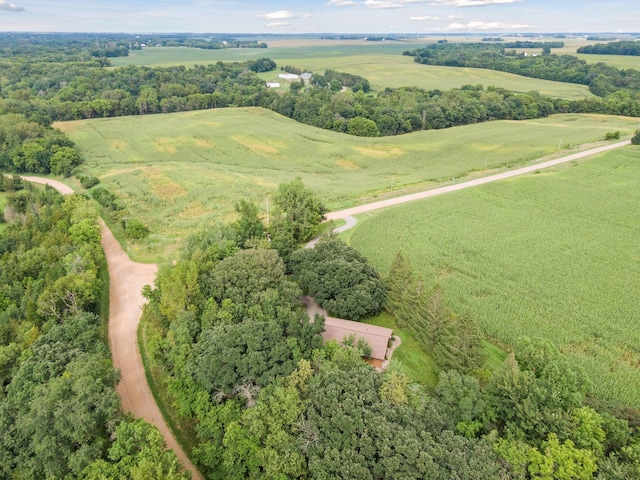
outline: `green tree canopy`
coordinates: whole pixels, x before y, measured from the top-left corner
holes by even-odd
[[[313,192],[307,188],[299,177],[289,182],[280,184],[273,197],[275,209],[270,226],[273,232],[284,230],[288,231],[295,242],[300,243],[308,240],[316,234],[318,226],[326,212],[326,208]]]
[[[386,298],[386,288],[377,272],[359,252],[336,237],[323,239],[312,249],[299,250],[292,255],[290,265],[294,278],[305,292],[314,297],[317,302],[330,313],[341,318],[356,320],[368,315],[374,315],[382,311]]]

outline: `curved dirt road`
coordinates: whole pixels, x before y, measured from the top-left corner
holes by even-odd
[[[116,389],[121,397],[123,412],[131,412],[136,417],[144,419],[158,428],[170,449],[174,451],[182,463],[191,473],[194,480],[202,479],[199,473],[178,444],[167,425],[148,386],[137,342],[137,330],[142,311],[142,307],[146,302],[141,292],[144,286],[153,284],[157,271],[157,265],[136,263],[130,260],[108,227],[102,221],[102,245],[105,251],[110,279],[109,341],[114,367],[121,371],[121,380]],[[34,183],[47,184],[64,194],[73,194],[73,189],[58,181],[41,177],[21,176],[24,180]]]

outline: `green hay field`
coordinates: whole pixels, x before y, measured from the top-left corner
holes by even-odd
[[[640,70],[640,56],[609,55],[581,54],[577,54],[576,56],[581,59],[587,61],[587,63],[597,63],[601,62],[620,69],[631,69]]]
[[[501,345],[511,346],[522,336],[547,338],[587,371],[599,396],[640,407],[640,264],[638,206],[640,202],[640,147],[626,147],[579,163],[487,185],[385,210],[363,219],[351,236],[351,243],[363,253],[386,275],[396,252],[401,251],[428,280],[438,280],[443,286],[454,311],[471,313],[480,323],[489,337]]]
[[[577,99],[592,96],[587,86],[529,78],[497,71],[482,69],[430,66],[421,65],[414,62],[412,57],[403,56],[401,52],[423,46],[425,42],[417,43],[392,42],[388,43],[348,44],[341,42],[331,42],[326,45],[302,42],[298,45],[292,44],[265,49],[243,49],[209,50],[176,47],[150,48],[133,52],[130,56],[112,59],[113,66],[136,65],[159,66],[207,64],[219,61],[242,61],[267,56],[276,61],[279,66],[290,65],[321,73],[329,68],[363,76],[368,79],[374,92],[389,87],[394,88],[406,86],[446,90],[467,85],[495,86],[518,92],[538,91],[543,94],[558,98]],[[260,75],[266,81],[277,81],[280,70]]]
[[[200,111],[171,114],[88,120],[56,124],[75,141],[85,162],[82,171],[99,177],[103,184],[125,200],[133,215],[147,223],[153,231],[154,246],[146,253],[131,252],[140,260],[155,260],[188,234],[213,222],[233,220],[233,202],[246,197],[264,206],[267,197],[280,183],[299,177],[324,199],[329,208],[337,209],[384,197],[431,187],[437,183],[468,175],[522,164],[557,153],[559,145],[564,148],[602,140],[608,131],[619,131],[625,136],[637,129],[637,119],[591,115],[560,115],[533,121],[503,121],[421,132],[396,137],[368,138],[349,136],[304,125],[264,109],[249,108]]]

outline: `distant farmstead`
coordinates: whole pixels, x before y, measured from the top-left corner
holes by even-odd
[[[296,74],[286,73],[282,73],[278,75],[279,78],[288,81],[292,81],[299,80],[300,78],[300,76]]]

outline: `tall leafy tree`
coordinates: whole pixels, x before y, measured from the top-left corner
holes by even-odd
[[[357,320],[368,315],[375,315],[382,310],[386,297],[386,287],[377,272],[359,252],[336,237],[320,240],[315,248],[296,251],[291,257],[290,266],[296,280],[306,294],[310,295],[331,314],[346,319]]]
[[[280,184],[273,197],[275,208],[270,227],[274,235],[281,230],[289,232],[294,242],[299,243],[309,240],[316,234],[318,226],[327,210],[318,197],[309,189],[305,186],[300,177],[289,182]]]

